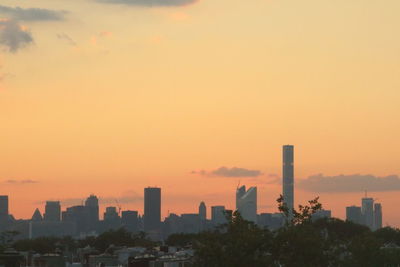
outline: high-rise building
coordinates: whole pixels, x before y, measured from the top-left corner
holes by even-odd
[[[241,187],[237,189],[236,196],[236,208],[244,219],[252,222],[257,223],[257,187],[253,187],[249,188],[250,189],[246,191],[246,187],[245,186],[241,186]]]
[[[47,201],[45,207],[44,220],[47,221],[60,221],[61,217],[61,206],[59,201]]]
[[[9,214],[9,204],[8,197],[7,195],[3,195],[1,196],[0,197],[0,215],[3,215],[8,216]]]
[[[293,217],[292,216],[294,205],[294,146],[290,145],[286,145],[284,146],[283,147],[283,191],[282,193],[284,202],[287,206],[289,210],[289,217]]]
[[[199,217],[201,221],[206,221],[207,215],[207,211],[206,206],[204,202],[201,202],[199,206]]]
[[[348,206],[350,207],[346,207],[346,220],[349,221],[359,224],[361,224],[363,223],[362,216],[361,207],[355,206]]]
[[[88,231],[92,231],[96,230],[98,225],[99,219],[99,202],[98,198],[94,195],[91,195],[86,199],[85,204],[86,224],[86,230]]]
[[[375,203],[374,206],[374,230],[378,230],[378,229],[382,228],[382,207],[380,203]]]
[[[127,230],[131,232],[136,232],[139,230],[138,225],[138,212],[136,211],[132,211],[128,210],[126,211],[122,211],[122,215],[121,220],[122,226]]]
[[[212,206],[211,209],[211,221],[213,225],[219,225],[225,223],[226,223],[225,208],[224,206]]]
[[[160,230],[161,224],[161,188],[152,187],[144,188],[144,228],[145,232],[156,232]]]
[[[372,198],[364,197],[366,198],[362,198],[362,208],[361,206],[363,224],[367,226],[371,229],[375,228],[374,227],[374,202],[373,198]]]

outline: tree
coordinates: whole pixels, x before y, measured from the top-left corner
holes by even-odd
[[[317,197],[312,200],[308,201],[309,205],[304,205],[306,206],[300,205],[298,207],[298,212],[297,210],[293,208],[292,213],[293,215],[291,219],[289,209],[282,195],[279,195],[281,196],[277,199],[278,205],[278,209],[284,214],[286,218],[290,218],[289,219],[288,223],[295,224],[301,224],[306,223],[311,221],[312,217],[312,215],[321,210],[322,210],[322,205],[319,201],[319,197]]]

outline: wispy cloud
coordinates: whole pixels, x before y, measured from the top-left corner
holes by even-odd
[[[400,191],[400,180],[399,176],[395,175],[380,177],[372,175],[361,175],[359,174],[351,175],[325,176],[322,174],[311,176],[304,180],[299,180],[296,185],[297,187],[307,191],[318,192],[332,192],[337,193],[344,192],[361,192],[365,190],[374,192],[391,191]]]
[[[262,175],[263,173],[259,170],[253,170],[244,168],[232,167],[233,168],[222,167],[218,168],[218,169],[210,171],[201,170],[199,171],[192,171],[192,174],[197,174],[207,176],[232,177],[257,177]]]
[[[9,184],[33,184],[38,183],[38,181],[29,179],[21,180],[10,179],[5,181],[4,182],[4,183]]]
[[[199,0],[97,0],[97,1],[102,3],[117,4],[132,5],[137,6],[152,7],[163,6],[168,7],[179,6],[183,6],[193,4],[197,2]]]
[[[38,8],[27,8],[15,7],[11,7],[0,5],[0,14],[18,21],[48,21],[63,20],[68,12],[64,11],[52,10],[48,9]]]
[[[58,39],[66,41],[69,45],[73,46],[77,46],[77,43],[68,35],[64,33],[60,33],[62,34],[57,34],[57,37]]]
[[[0,19],[0,45],[5,46],[8,51],[14,53],[21,49],[29,44],[33,43],[33,38],[29,30],[25,27],[19,24],[17,21],[8,19]]]

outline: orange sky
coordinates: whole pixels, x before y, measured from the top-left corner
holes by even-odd
[[[266,1],[199,0],[191,4],[172,6],[154,5],[150,7],[96,2],[92,0],[73,1],[59,0],[3,0],[0,6],[0,35],[5,33],[5,21],[11,21],[20,28],[12,28],[9,33],[31,36],[32,42],[21,41],[21,47],[12,52],[10,44],[2,42],[0,60],[0,193],[10,195],[10,209],[16,217],[28,218],[47,199],[73,200],[78,201],[93,193],[112,202],[112,198],[127,199],[122,208],[142,210],[143,187],[160,186],[163,191],[163,214],[196,211],[199,202],[204,200],[208,206],[222,204],[233,209],[235,189],[238,183],[259,186],[259,212],[274,212],[280,187],[269,174],[281,175],[281,146],[288,143],[296,146],[296,180],[319,174],[327,176],[369,174],[379,177],[399,174],[400,98],[400,37],[397,33],[400,23],[400,1],[344,0]],[[360,192],[310,192],[300,189],[296,190],[296,200],[301,203],[319,194],[325,206],[333,210],[333,215],[343,217],[345,205],[359,204],[365,188],[360,187]],[[385,224],[400,226],[400,217],[397,206],[399,189],[394,187],[392,191],[370,192],[383,206]],[[222,166],[259,170],[264,174],[256,178],[211,177],[191,174],[193,170],[212,171]],[[28,19],[1,7],[20,6],[36,19]],[[58,15],[59,19],[38,14],[27,8],[43,8]]]

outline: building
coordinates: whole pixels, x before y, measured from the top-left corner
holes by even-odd
[[[47,221],[57,222],[61,220],[61,206],[59,201],[47,201],[46,203],[44,216],[44,220]]]
[[[62,213],[62,221],[65,222],[69,222],[73,224],[74,225],[75,235],[78,235],[86,232],[86,225],[87,221],[86,216],[86,210],[84,206],[80,205],[76,206],[68,207],[65,212],[64,210]]]
[[[123,227],[127,230],[131,232],[138,232],[139,230],[138,216],[138,212],[137,211],[133,211],[127,210],[129,211],[122,211],[121,223]]]
[[[346,220],[354,223],[361,224],[363,223],[362,218],[362,216],[361,207],[355,206],[348,206],[350,207],[346,207]]]
[[[362,205],[361,209],[362,215],[362,223],[367,226],[371,229],[374,229],[374,202],[373,198],[372,198],[364,197],[366,198],[362,198]]]
[[[9,204],[8,197],[7,195],[4,195],[0,196],[0,215],[8,216],[9,214]]]
[[[215,226],[226,223],[226,219],[225,208],[224,206],[212,206],[211,209],[211,221],[214,226]]]
[[[201,221],[206,221],[207,217],[207,211],[206,206],[204,202],[201,202],[199,206],[199,217]]]
[[[257,187],[253,187],[249,188],[250,189],[246,191],[246,186],[242,186],[236,190],[236,208],[244,219],[252,222],[257,223]]]
[[[321,209],[323,210],[319,210],[312,215],[312,220],[316,220],[324,218],[331,218],[331,212],[332,214],[331,210],[327,210]]]
[[[283,180],[283,190],[282,194],[284,202],[287,206],[289,211],[289,215],[290,219],[292,216],[294,205],[294,146],[290,145],[287,145],[283,146]]]
[[[200,221],[199,214],[181,214],[181,232],[184,233],[197,233],[200,231],[201,227]]]
[[[94,195],[90,195],[86,200],[85,203],[86,223],[86,227],[87,231],[92,231],[96,230],[98,225],[99,219],[99,202],[98,198]]]
[[[144,228],[145,232],[159,232],[161,225],[161,188],[152,187],[144,188]]]
[[[374,230],[378,230],[378,229],[382,228],[382,207],[380,203],[375,203],[374,206]]]

